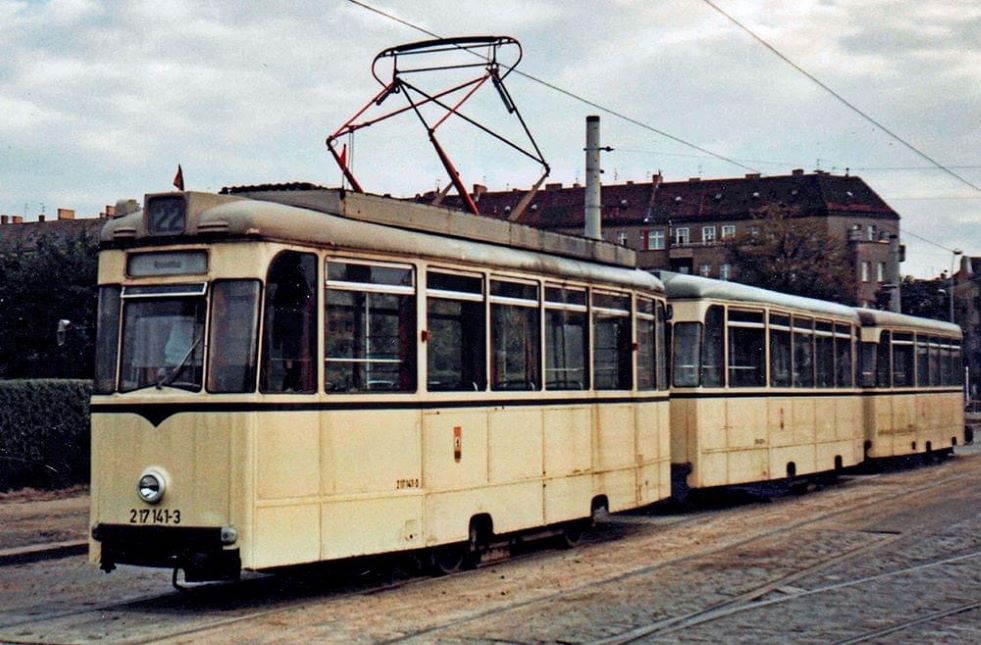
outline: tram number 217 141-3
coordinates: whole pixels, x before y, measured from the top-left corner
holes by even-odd
[[[168,509],[151,509],[146,508],[142,509],[130,509],[129,524],[172,524],[176,525],[181,523],[181,511]]]

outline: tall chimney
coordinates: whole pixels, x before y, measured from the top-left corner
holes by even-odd
[[[45,214],[39,214],[38,217],[38,222],[41,223],[45,222]]]
[[[9,223],[9,216],[5,214],[1,215],[0,216],[0,224],[4,224],[5,225]]]
[[[889,254],[888,273],[887,280],[895,287],[890,290],[889,310],[897,313],[901,313],[900,274],[899,268],[901,259],[900,252],[899,236],[896,233],[889,236]]]
[[[57,220],[71,220],[75,219],[75,211],[72,209],[57,208]]]
[[[586,162],[584,215],[585,223],[585,237],[597,240],[602,239],[601,230],[600,137],[600,117],[596,115],[586,116]]]

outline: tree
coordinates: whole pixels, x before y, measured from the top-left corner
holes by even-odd
[[[850,305],[855,304],[853,267],[845,241],[831,235],[819,221],[812,219],[790,218],[779,206],[766,206],[753,227],[727,241],[725,245],[729,261],[734,271],[734,281],[790,294],[832,301]]]
[[[63,237],[47,234],[39,238],[32,249],[21,248],[0,258],[0,378],[93,378],[95,327],[97,300],[97,264],[98,242],[96,237],[84,231],[75,237]],[[55,339],[59,319],[70,319],[74,325],[67,335],[65,344],[59,347]]]
[[[910,315],[944,321],[949,320],[949,295],[950,283],[949,279],[942,277],[930,280],[922,280],[916,279],[911,276],[905,276],[900,283],[901,312]],[[876,295],[876,306],[880,309],[888,309],[890,297],[890,289],[879,289]]]

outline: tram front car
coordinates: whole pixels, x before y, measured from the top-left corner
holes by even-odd
[[[221,203],[233,198],[195,193],[148,195],[144,208],[110,221],[101,234],[96,375],[92,400],[92,455],[90,560],[110,572],[118,563],[181,569],[189,581],[237,578],[242,567],[238,528],[247,522],[247,439],[255,419],[248,409],[255,396],[255,349],[262,271],[268,264],[268,245],[246,243],[248,231],[237,237],[220,215]],[[223,410],[217,415],[212,404],[202,413],[207,400],[220,392]]]

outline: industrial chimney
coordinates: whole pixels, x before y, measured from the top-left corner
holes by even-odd
[[[600,163],[600,117],[596,115],[586,116],[586,162],[584,216],[585,222],[584,236],[596,240],[601,240],[601,191],[600,176],[601,172]]]

